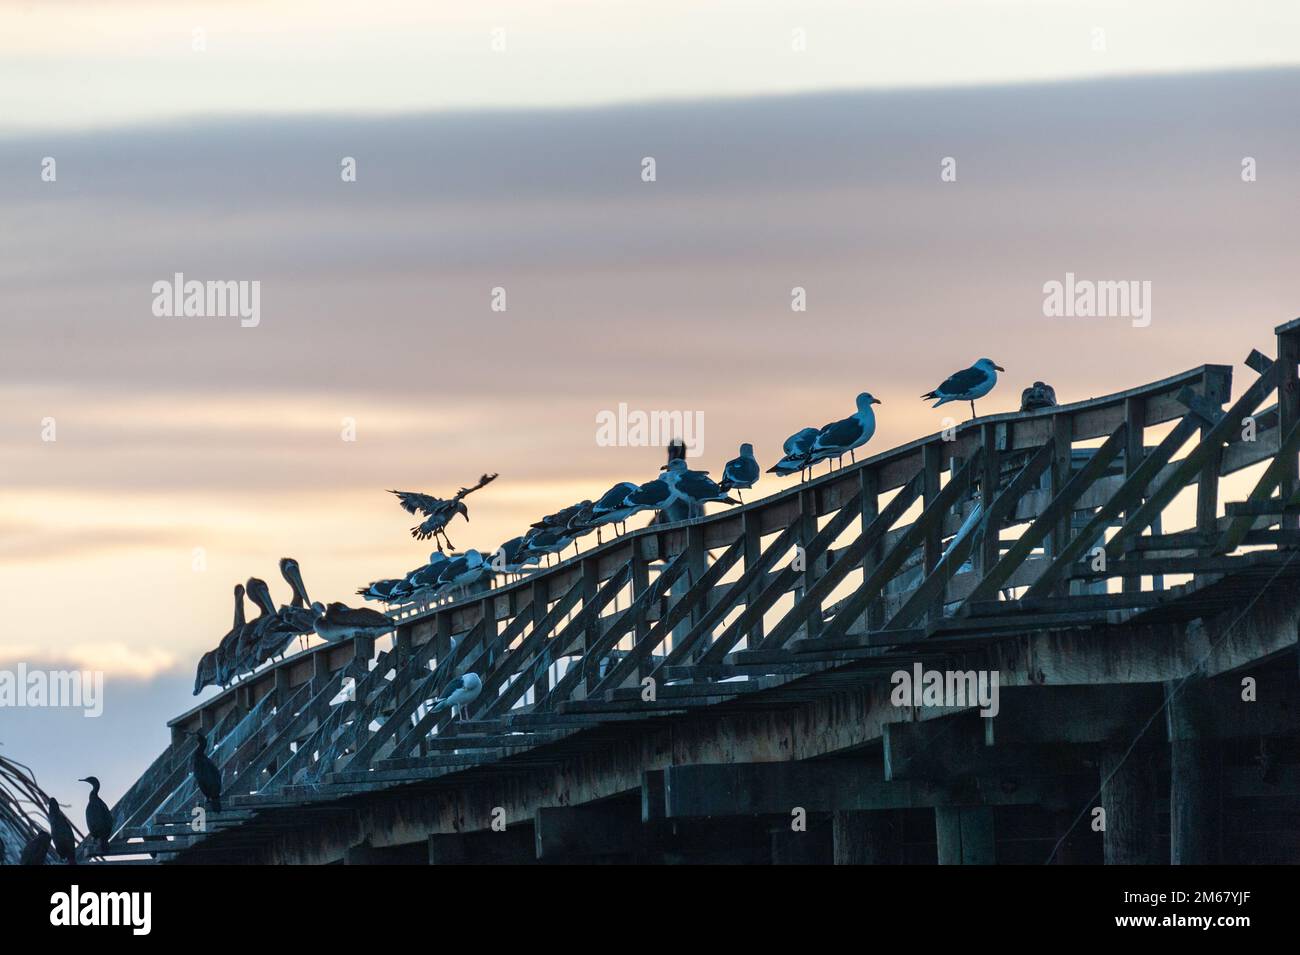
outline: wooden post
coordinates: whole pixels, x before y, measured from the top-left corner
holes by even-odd
[[[998,562],[1000,555],[1000,527],[988,523],[989,512],[998,491],[1000,479],[1000,457],[998,443],[998,425],[985,423],[981,428],[982,457],[980,475],[980,491],[981,517],[985,527],[981,545],[974,555],[974,565],[977,576],[981,577]]]
[[[1157,801],[1155,764],[1151,747],[1140,745],[1124,758],[1128,746],[1126,741],[1117,741],[1103,750],[1099,765],[1102,787],[1101,801],[1104,812],[1103,851],[1106,864],[1131,865],[1160,863],[1157,847]]]
[[[1051,494],[1054,499],[1064,488],[1071,476],[1072,460],[1073,421],[1069,415],[1057,413],[1052,419],[1054,442],[1054,459],[1050,471]],[[1048,555],[1053,558],[1062,553],[1069,542],[1072,529],[1072,510],[1066,509],[1057,522],[1051,534]],[[1053,588],[1055,595],[1064,596],[1069,592],[1070,586],[1062,581]]]
[[[931,442],[923,446],[922,458],[923,462],[923,506],[928,509],[940,492],[940,474],[943,452],[939,442]],[[924,534],[924,573],[927,577],[937,564],[942,554],[942,539],[943,523],[940,519]]]
[[[1125,411],[1126,431],[1125,435],[1124,476],[1130,479],[1140,464],[1145,452],[1144,442],[1146,407],[1145,399],[1141,397],[1130,397],[1125,400]],[[1126,575],[1122,580],[1122,588],[1124,592],[1137,592],[1141,590],[1141,577],[1137,575]],[[1124,512],[1123,519],[1129,519],[1141,504],[1140,499],[1133,507]]]
[[[865,533],[879,515],[879,474],[875,469],[863,468],[859,470],[861,491],[861,533]],[[881,599],[871,601],[866,611],[865,622],[868,630],[878,630],[884,625],[884,605]],[[869,548],[862,558],[863,579],[867,578],[879,563],[882,555],[882,546],[878,543],[875,547]]]
[[[995,861],[993,818],[991,808],[986,806],[956,806],[935,808],[937,848],[939,864],[990,865]]]
[[[549,597],[549,585],[546,577],[540,577],[531,584],[531,605],[529,609],[532,616],[532,624],[534,631],[543,625],[543,621],[547,614],[547,608]],[[531,691],[534,695],[532,699],[537,700],[549,692],[551,686],[550,671],[549,666],[547,671],[540,676]]]
[[[806,549],[817,535],[816,491],[812,489],[805,489],[799,494],[801,527],[800,538],[800,545]],[[808,559],[805,553],[805,568],[799,584],[795,589],[794,598],[796,603],[802,599],[807,590],[816,583],[817,575],[816,561]],[[823,621],[821,605],[817,605],[811,608],[806,624],[806,636],[812,638],[820,635]]]
[[[1280,367],[1278,383],[1279,435],[1286,436],[1300,419],[1300,383],[1297,379],[1297,365],[1300,361],[1300,332],[1293,328],[1295,321],[1277,330],[1277,361]],[[1298,464],[1296,453],[1288,455],[1283,467],[1279,484],[1280,497],[1284,500],[1289,499],[1297,489]],[[1281,529],[1296,529],[1300,515],[1290,514],[1281,516]]]
[[[1166,684],[1166,719],[1170,750],[1170,832],[1172,864],[1219,864],[1222,860],[1223,813],[1222,808],[1222,751],[1219,742],[1213,738],[1213,711],[1209,700],[1212,682],[1194,677],[1182,684]]]
[[[744,571],[748,572],[760,559],[762,551],[760,516],[758,511],[746,511],[742,518],[745,540],[743,560]],[[764,638],[763,620],[759,619],[754,624],[746,638],[745,649],[751,649],[761,644]],[[756,579],[745,595],[745,607],[747,608],[758,599],[764,588],[764,582],[761,577]]]
[[[873,865],[896,864],[901,861],[901,843],[897,814],[889,811],[838,811],[833,814],[833,862],[837,865]]]

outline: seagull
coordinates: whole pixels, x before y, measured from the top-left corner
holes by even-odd
[[[222,781],[220,769],[216,765],[206,754],[207,740],[203,733],[192,733],[197,745],[192,760],[192,772],[198,789],[205,798],[207,804],[216,812],[221,812],[221,797]]]
[[[754,483],[760,478],[760,468],[754,456],[753,445],[749,443],[741,443],[739,450],[739,456],[731,460],[724,466],[723,479],[720,484],[721,489],[725,491],[736,489],[738,499],[740,490],[752,488]]]
[[[638,486],[631,482],[624,481],[616,484],[595,501],[592,508],[592,524],[597,528],[598,542],[601,543],[600,526],[625,522],[627,518],[636,512],[636,508],[626,506],[627,496],[636,491]]]
[[[405,583],[405,579],[386,579],[373,582],[363,588],[358,589],[356,593],[369,601],[392,602],[391,596],[394,588]]]
[[[676,500],[676,496],[668,481],[663,478],[658,478],[640,485],[625,498],[624,507],[634,514],[644,510],[661,510]]]
[[[842,462],[843,453],[850,453],[851,461],[855,461],[854,449],[867,443],[874,434],[876,426],[875,416],[870,405],[881,403],[868,392],[863,392],[856,397],[857,412],[849,417],[823,426],[813,443],[809,455],[809,465],[833,458]]]
[[[573,537],[569,536],[567,531],[559,529],[547,529],[541,530],[535,529],[526,536],[522,557],[529,560],[553,554],[561,554],[573,541]]]
[[[987,358],[981,358],[971,367],[953,374],[934,390],[921,396],[926,399],[938,399],[932,407],[937,407],[953,400],[966,400],[970,402],[972,420],[975,416],[974,401],[986,395],[997,383],[997,372],[1006,370]]]
[[[330,603],[327,607],[317,602],[312,605],[317,615],[314,624],[315,632],[328,642],[336,642],[355,637],[379,637],[394,630],[393,621],[387,615],[368,608],[350,608],[339,602]]]
[[[56,854],[69,865],[76,865],[76,840],[74,831],[70,822],[62,812],[57,801],[51,797],[48,801],[48,815],[50,826],[50,832]]]
[[[21,851],[19,863],[22,866],[41,866],[46,864],[51,842],[50,833],[42,830],[26,843]]]
[[[808,460],[813,444],[819,433],[817,428],[807,427],[791,435],[783,444],[784,455],[768,472],[784,476],[798,471],[802,473],[808,466]]]
[[[442,571],[448,566],[452,559],[440,551],[436,551],[430,554],[428,563],[407,575],[405,581],[410,590],[411,595],[423,590],[433,590],[437,588]]]
[[[453,681],[445,688],[443,696],[436,700],[431,712],[436,713],[454,707],[454,716],[458,719],[463,719],[465,706],[477,699],[482,690],[482,682],[479,676],[472,672],[467,672]]]
[[[444,567],[438,579],[439,586],[450,588],[459,588],[463,595],[467,593],[470,585],[491,574],[491,568],[485,562],[481,553],[474,549],[468,549],[464,555],[451,558]]]
[[[703,514],[703,504],[711,501],[735,505],[739,502],[727,495],[726,491],[710,478],[707,472],[689,469],[684,458],[676,458],[662,467],[665,472],[665,480],[672,492],[674,500],[684,501],[690,506],[692,514]]]
[[[112,812],[99,795],[100,783],[96,777],[90,776],[79,780],[92,786],[85,813],[88,835],[99,843],[100,853],[107,852],[109,839],[113,833],[114,819]]]
[[[469,488],[462,487],[452,499],[439,499],[423,493],[391,490],[397,496],[402,507],[410,514],[422,514],[426,518],[422,523],[411,528],[412,536],[420,540],[433,538],[436,542],[439,536],[448,549],[455,549],[445,533],[445,527],[458,512],[469,520],[468,510],[462,499],[469,494],[494,480],[498,474],[482,474],[477,484]]]
[[[501,573],[518,575],[522,573],[525,567],[530,563],[535,565],[540,559],[541,554],[529,553],[527,547],[527,538],[523,536],[517,536],[503,543],[494,554],[492,561],[493,568]]]
[[[1021,412],[1029,412],[1057,406],[1057,401],[1054,390],[1051,386],[1041,381],[1035,381],[1031,387],[1023,390],[1021,398]]]

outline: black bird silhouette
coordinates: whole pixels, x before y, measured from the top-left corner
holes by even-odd
[[[20,865],[27,866],[38,866],[46,864],[51,841],[50,832],[41,831],[26,843],[21,852],[20,859]]]
[[[422,523],[411,528],[412,536],[420,540],[441,538],[447,549],[455,549],[445,533],[445,527],[458,512],[469,520],[468,510],[462,499],[469,494],[494,480],[498,474],[482,474],[476,486],[466,488],[462,487],[452,499],[441,499],[419,492],[389,490],[398,497],[400,505],[409,513],[422,515],[426,518]],[[443,544],[438,544],[440,551]]]
[[[96,777],[92,776],[78,780],[87,783],[92,787],[85,813],[88,833],[91,838],[97,841],[100,852],[106,852],[108,848],[108,841],[114,829],[114,818],[112,812],[99,795],[100,783]]]
[[[71,823],[62,812],[57,801],[50,797],[48,805],[48,816],[50,824],[50,832],[56,854],[69,865],[76,865],[76,837]]]
[[[219,769],[206,755],[207,739],[201,732],[193,734],[197,744],[192,761],[192,771],[198,788],[214,811],[221,812],[221,774]]]

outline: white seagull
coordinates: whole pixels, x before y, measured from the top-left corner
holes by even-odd
[[[334,602],[326,607],[315,601],[311,607],[317,614],[314,626],[316,633],[327,642],[336,642],[355,637],[378,637],[393,631],[396,627],[390,617],[369,608],[349,608],[344,603]]]
[[[847,418],[827,424],[820,430],[810,450],[808,462],[810,466],[823,460],[840,459],[848,452],[855,463],[854,449],[867,443],[874,434],[876,426],[875,416],[870,405],[881,403],[868,392],[858,394],[856,401],[857,412]]]
[[[807,427],[789,436],[783,444],[784,456],[767,472],[784,476],[798,471],[802,473],[808,467],[808,459],[812,446],[818,435],[818,428]]]
[[[932,407],[937,407],[950,401],[965,400],[970,402],[972,419],[975,417],[974,401],[990,392],[997,382],[997,372],[1006,370],[987,358],[981,358],[971,367],[955,373],[932,391],[920,396],[925,399],[938,399]]]
[[[444,695],[436,700],[431,712],[437,713],[454,707],[454,717],[458,719],[464,719],[464,707],[478,698],[482,690],[482,682],[479,676],[472,672],[467,672],[450,683],[444,690]]]
[[[752,488],[754,483],[760,478],[760,469],[754,455],[753,445],[749,443],[741,443],[739,450],[739,456],[731,460],[724,466],[723,479],[720,483],[721,489],[725,491],[736,489],[738,499],[740,490]]]

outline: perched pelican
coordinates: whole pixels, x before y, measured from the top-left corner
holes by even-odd
[[[40,866],[46,864],[51,843],[50,832],[40,831],[26,843],[21,851],[19,864],[23,866]]]
[[[437,699],[431,712],[440,712],[449,708],[454,708],[453,716],[458,719],[463,719],[465,706],[477,699],[482,690],[482,682],[479,676],[472,672],[467,672],[450,683],[445,689],[443,696]]]
[[[876,426],[875,415],[870,406],[881,403],[869,393],[863,392],[856,397],[857,412],[847,418],[827,424],[821,429],[813,443],[809,457],[809,465],[833,458],[842,462],[842,454],[849,453],[852,461],[856,461],[853,450],[867,443],[874,434]]]
[[[402,507],[409,513],[422,515],[426,518],[422,523],[411,528],[412,536],[420,540],[441,538],[447,549],[454,549],[445,532],[445,527],[457,513],[469,520],[468,510],[463,501],[464,497],[494,480],[498,474],[482,474],[477,484],[469,488],[462,487],[452,499],[439,499],[423,493],[393,490],[389,492],[397,496]]]
[[[975,417],[974,401],[986,395],[996,384],[998,371],[1006,370],[987,358],[981,358],[971,367],[955,373],[932,391],[920,396],[926,399],[937,399],[932,407],[937,407],[950,401],[965,400],[970,401],[971,417]]]
[[[350,608],[343,603],[333,602],[326,607],[317,602],[312,605],[317,614],[314,624],[315,632],[327,642],[336,642],[355,637],[378,637],[393,631],[394,627],[392,619],[384,614],[369,608]]]
[[[620,524],[637,512],[637,508],[626,505],[627,497],[638,489],[637,485],[631,482],[623,481],[613,486],[594,502],[592,509],[592,523],[597,528],[598,542],[601,543],[599,528],[607,524]]]
[[[740,498],[739,490],[751,488],[760,476],[760,469],[754,455],[753,445],[749,443],[741,443],[739,450],[739,456],[727,462],[724,468],[722,481],[719,486],[724,491],[737,490],[737,497]]]
[[[258,578],[249,578],[245,586],[245,592],[259,609],[259,614],[245,625],[240,635],[236,652],[236,666],[240,672],[253,669],[259,663],[254,657],[262,638],[266,635],[268,628],[278,621],[278,613],[266,582]]]
[[[809,456],[819,432],[817,428],[807,427],[793,434],[786,439],[783,445],[784,456],[772,467],[767,472],[784,476],[798,471],[802,473],[809,465]]]
[[[114,817],[108,806],[99,795],[100,783],[96,777],[92,776],[78,780],[87,783],[92,787],[85,813],[88,834],[93,839],[98,841],[100,853],[108,851],[108,841],[114,829]]]
[[[235,656],[239,639],[246,624],[244,608],[245,588],[241,583],[234,586],[234,620],[232,628],[221,640],[215,651],[214,666],[214,684],[224,686],[229,682],[234,672]],[[199,685],[198,681],[202,673],[202,661],[200,661],[200,671],[196,676],[195,696],[199,693],[205,684]]]
[[[295,559],[286,557],[281,559],[279,564],[282,575],[291,588],[293,597],[290,605],[280,607],[278,613],[285,627],[295,634],[307,634],[312,633],[315,615],[310,608],[311,602],[302,580],[299,564]]]
[[[196,673],[193,694],[198,695],[207,685],[217,685],[219,648],[207,652],[202,656],[196,669]]]
[[[205,799],[207,804],[216,812],[221,812],[221,801],[222,779],[220,770],[206,754],[207,740],[203,733],[192,734],[196,741],[196,747],[192,761],[192,772],[198,789]]]
[[[74,831],[70,822],[62,812],[57,801],[51,797],[48,802],[48,817],[50,825],[50,833],[56,854],[69,865],[76,865],[76,840]]]

